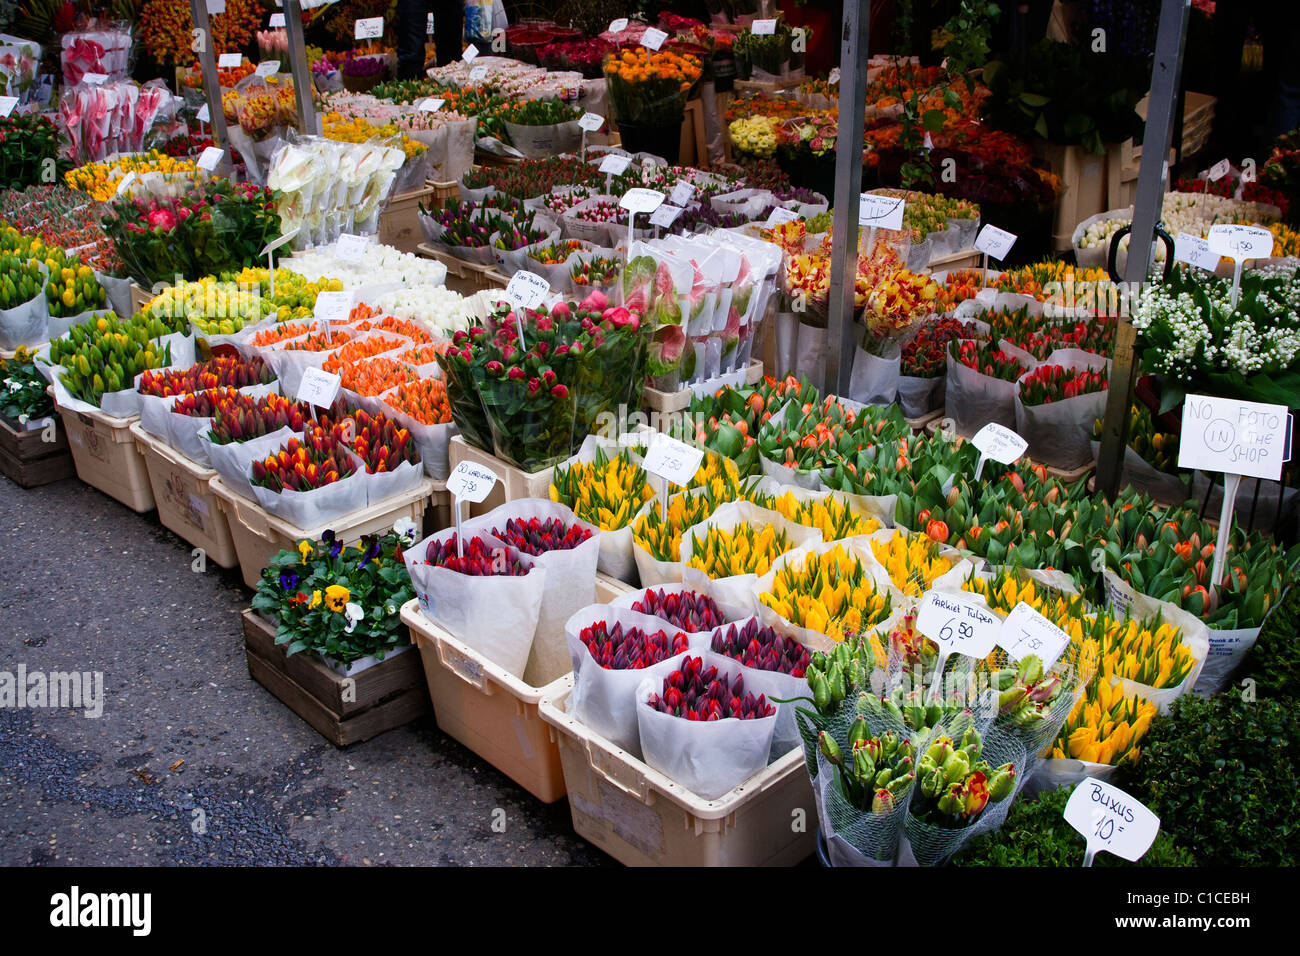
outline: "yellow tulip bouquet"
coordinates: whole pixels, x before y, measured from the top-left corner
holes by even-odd
[[[759,602],[785,623],[823,635],[837,643],[863,632],[888,618],[893,608],[893,599],[887,585],[882,587],[852,548],[838,542],[823,548],[810,548],[804,555],[793,555],[776,569],[769,584],[759,594]],[[880,658],[878,638],[872,635],[873,649]],[[779,622],[772,623],[780,630]]]
[[[1071,759],[1114,766],[1124,762],[1135,762],[1140,756],[1139,746],[1157,712],[1154,704],[1138,696],[1126,696],[1122,685],[1100,678],[1089,686],[1074,708],[1046,755],[1050,759]]]

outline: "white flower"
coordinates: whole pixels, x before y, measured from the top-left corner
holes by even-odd
[[[418,527],[412,519],[403,517],[397,520],[394,525],[392,530],[408,544],[412,544],[416,541],[416,537],[418,533]]]
[[[357,623],[364,619],[365,615],[364,609],[359,605],[352,602],[347,602],[345,609],[345,615],[348,623],[345,629],[345,633],[352,633]]]
[[[26,424],[29,420],[30,416],[26,413],[20,413],[17,420],[21,424]]]

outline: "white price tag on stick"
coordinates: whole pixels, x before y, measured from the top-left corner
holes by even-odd
[[[628,190],[620,199],[620,207],[629,211],[633,214],[652,212],[664,203],[665,198],[662,192],[648,188],[637,187]]]
[[[341,375],[326,372],[318,368],[310,367],[304,370],[298,390],[298,399],[320,408],[329,408],[333,403],[341,384]]]
[[[608,175],[618,176],[623,174],[627,169],[631,162],[631,157],[615,154],[607,154],[600,164],[599,171]]]
[[[586,131],[591,132],[597,131],[603,126],[605,121],[603,116],[595,113],[587,112],[579,119],[578,124],[580,128]]]
[[[260,256],[265,256],[286,243],[291,241],[299,234],[300,228],[295,228],[269,243],[261,250]]]
[[[199,157],[196,164],[199,168],[209,172],[215,171],[222,159],[224,152],[220,147],[206,147]]]
[[[88,85],[101,85],[106,82],[108,78],[106,74],[98,73],[85,73],[82,77],[82,82]],[[239,66],[238,62],[233,65]]]
[[[680,214],[684,211],[683,208],[669,203],[663,203],[650,214],[649,221],[650,225],[666,228],[671,227]]]
[[[750,29],[752,34],[756,36],[770,36],[775,34],[777,20],[773,19],[758,19],[752,21]]]
[[[981,600],[956,592],[929,591],[925,596],[918,610],[916,629],[939,645],[941,656],[946,657],[953,653],[979,659],[988,655],[997,643],[1003,621]]]
[[[670,195],[670,201],[677,206],[683,206],[694,198],[695,190],[694,185],[684,180],[677,182],[673,188]]]
[[[196,117],[199,122],[204,123],[210,122],[210,107],[208,103],[203,103],[197,112]]]
[[[870,193],[862,193],[860,197],[859,224],[867,227],[894,230],[902,229],[905,207],[905,200],[898,197],[883,196]]]
[[[344,233],[339,235],[335,248],[335,256],[341,261],[353,264],[359,264],[362,260],[365,249],[371,242],[370,237]]]
[[[1275,481],[1280,478],[1283,464],[1290,459],[1291,417],[1287,406],[1251,402],[1205,395],[1187,395],[1183,409],[1178,462],[1178,468],[1192,468]]]
[[[255,75],[262,77],[273,75],[279,72],[280,65],[279,61],[272,60],[270,61],[263,61],[259,63],[255,70]]]
[[[270,14],[270,16],[268,27],[272,29],[286,27],[285,14],[281,13]]]
[[[1032,654],[1039,656],[1045,670],[1051,667],[1070,643],[1069,635],[1026,603],[1020,601],[1003,623],[998,643],[1017,662]]]
[[[1125,792],[1103,781],[1088,776],[1073,790],[1064,812],[1064,819],[1086,839],[1087,845],[1083,865],[1090,866],[1097,851],[1109,852],[1131,862],[1139,860],[1152,845],[1159,831],[1161,821],[1149,809]]]
[[[1209,169],[1206,176],[1207,182],[1214,182],[1222,178],[1230,172],[1231,165],[1229,160],[1226,158],[1221,160]]]
[[[668,38],[667,32],[651,27],[646,29],[642,36],[641,41],[642,45],[652,50],[659,50],[662,45]]]
[[[468,461],[462,461],[453,469],[446,482],[447,489],[457,500],[479,503],[486,499],[500,478],[487,466]]]
[[[510,280],[505,290],[505,294],[521,308],[527,310],[536,309],[544,300],[551,290],[549,283],[544,277],[529,271],[522,270],[515,273]]]
[[[609,23],[608,32],[613,33],[619,33],[628,28],[629,22],[628,18],[616,18]]]
[[[18,97],[8,96],[0,96],[0,117],[9,117],[19,102]]]
[[[352,293],[344,291],[327,291],[318,293],[314,305],[313,312],[316,319],[325,327],[323,331],[328,331],[327,323],[334,322],[340,322],[346,320],[351,311],[352,305]]]
[[[219,15],[224,13],[226,9],[226,4],[225,0],[206,0],[206,8],[209,16]]]
[[[469,81],[476,83],[480,83],[487,78],[488,69],[486,65],[480,65],[472,68],[469,73]]]
[[[982,252],[999,261],[1003,260],[1016,242],[1018,236],[987,223],[980,231],[974,244],[976,250]]]
[[[420,102],[418,109],[425,112],[437,112],[444,104],[445,100],[440,98],[429,98]]]
[[[354,39],[372,39],[382,37],[384,30],[384,16],[374,17],[356,20],[354,26]]]
[[[1274,242],[1274,237],[1271,231],[1260,227],[1232,224],[1219,224],[1211,227],[1208,236],[1208,242],[1210,250],[1220,255],[1232,258],[1238,262],[1271,256]]]
[[[1176,237],[1175,248],[1175,259],[1209,271],[1215,271],[1221,258],[1218,254],[1211,251],[1208,240],[1185,233],[1180,232]]]
[[[232,68],[239,67],[242,62],[242,54],[237,52],[233,53],[224,53],[219,55],[218,60],[218,66],[221,68]]]
[[[980,429],[972,440],[976,448],[984,455],[1004,465],[1011,465],[1023,454],[1027,447],[1027,443],[1024,438],[1014,431],[996,423],[989,423]]]
[[[470,62],[476,58],[479,54],[477,46],[471,43],[463,50],[462,59],[466,62]]]
[[[801,217],[795,211],[781,207],[775,207],[769,215],[763,227],[770,229],[776,226],[793,221]]]
[[[662,434],[649,437],[649,447],[643,461],[645,470],[658,476],[673,484],[684,487],[693,479],[699,468],[704,454],[703,450]]]

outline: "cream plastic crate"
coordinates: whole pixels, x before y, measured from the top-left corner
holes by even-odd
[[[532,473],[525,472],[490,453],[467,442],[463,436],[455,435],[449,442],[449,466],[453,471],[463,460],[487,466],[497,475],[499,480],[485,500],[481,503],[468,505],[468,515],[472,517],[485,514],[505,503],[523,498],[548,498],[554,467],[547,467]]]
[[[637,589],[618,579],[598,572],[596,580],[596,590],[595,603],[607,604],[622,595]]]
[[[210,480],[218,475],[214,470],[201,466],[143,429],[138,421],[131,426],[131,432],[144,459],[161,523],[187,542],[203,550],[207,558],[225,568],[234,568],[239,564],[227,518],[210,488]]]
[[[576,833],[627,866],[787,866],[799,863],[814,852],[817,812],[801,748],[796,748],[718,800],[705,801],[568,716],[565,709],[573,686],[571,675],[556,683],[539,704],[540,717],[559,731],[558,745]]]
[[[419,649],[438,726],[445,733],[457,740],[547,804],[565,796],[565,785],[555,731],[538,716],[538,703],[545,694],[557,692],[565,674],[540,687],[525,683],[456,638],[423,614],[418,600],[411,600],[401,607],[401,617]]]
[[[131,432],[131,426],[139,416],[117,419],[97,411],[87,412],[74,411],[59,407],[56,402],[56,410],[61,416],[79,479],[122,503],[136,512],[145,513],[155,509],[155,502],[145,461]]]
[[[314,528],[299,528],[267,512],[253,501],[230,489],[218,475],[210,479],[209,487],[226,516],[243,578],[249,588],[256,589],[261,573],[269,564],[272,557],[281,550],[293,550],[302,539],[317,541],[324,530],[331,529],[345,545],[354,544],[366,535],[386,532],[400,518],[410,518],[417,525],[417,540],[424,536],[420,533],[433,482],[426,478],[413,490]]]

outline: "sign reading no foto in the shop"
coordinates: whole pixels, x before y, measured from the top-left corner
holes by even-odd
[[[1178,466],[1268,480],[1279,480],[1284,463],[1290,459],[1292,419],[1286,406],[1249,402],[1205,395],[1187,395],[1183,411]]]
[[[906,200],[898,197],[883,196],[871,193],[862,193],[860,197],[859,220],[860,225],[875,228],[898,230],[902,228]]]

